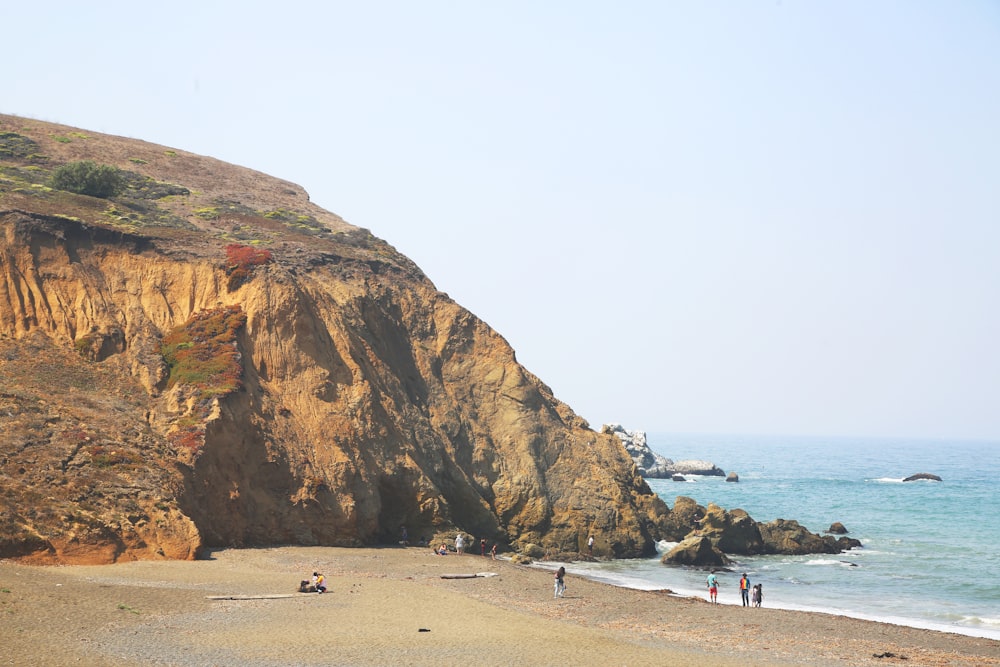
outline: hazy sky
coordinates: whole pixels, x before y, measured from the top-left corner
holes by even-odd
[[[506,336],[522,363],[595,427],[610,421],[653,432],[914,436],[1000,439],[1000,4],[994,0],[810,2],[216,2],[16,2],[3,9],[4,74],[0,83],[0,111],[156,142],[260,170],[305,186],[315,202],[381,237],[418,263],[436,285]]]

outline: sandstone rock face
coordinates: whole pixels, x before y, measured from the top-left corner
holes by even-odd
[[[68,128],[0,115],[0,129],[35,143],[33,152],[0,151],[0,162],[17,178],[31,179],[68,160],[90,158],[128,170],[142,186],[113,201],[0,184],[0,407],[0,465],[7,476],[0,487],[6,505],[36,501],[31,512],[7,513],[0,528],[0,554],[51,562],[106,562],[135,558],[192,558],[202,546],[293,544],[353,545],[395,541],[402,525],[414,536],[458,529],[517,547],[531,542],[553,551],[580,551],[592,533],[613,557],[648,555],[666,528],[669,512],[644,482],[616,436],[594,432],[541,381],[517,363],[514,352],[498,333],[435,288],[416,266],[380,240],[315,206],[298,186],[212,160],[135,141],[87,133],[88,140],[65,144],[50,139]],[[209,365],[229,359],[207,376],[181,372],[184,362],[166,362],[166,348]],[[53,360],[53,368],[30,378],[25,364],[36,354]],[[242,325],[215,329],[210,324],[236,320]],[[35,153],[49,157],[43,165],[32,162]],[[234,260],[230,246],[248,261]]]

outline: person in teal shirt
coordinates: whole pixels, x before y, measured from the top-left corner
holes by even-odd
[[[717,604],[718,581],[714,570],[707,576],[707,584],[710,596],[710,600],[713,604]]]

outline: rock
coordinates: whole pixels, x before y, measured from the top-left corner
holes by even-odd
[[[714,545],[726,553],[749,555],[765,553],[765,546],[763,538],[757,524],[745,511],[740,509],[726,510],[715,504],[710,502],[701,521],[700,534],[711,539]]]
[[[667,520],[663,537],[671,541],[680,541],[687,537],[694,531],[701,527],[701,520],[705,515],[706,509],[691,498],[679,495],[675,500],[673,507],[670,511]]]
[[[521,553],[533,559],[543,559],[546,555],[546,550],[538,545],[531,543],[529,543],[522,546]]]
[[[774,521],[757,525],[765,544],[765,552],[773,554],[800,555],[820,553],[833,554],[861,546],[861,541],[844,537],[837,539],[829,535],[821,536],[810,532],[794,520],[778,519]]]
[[[673,471],[680,474],[691,475],[714,476],[726,476],[725,471],[719,468],[714,464],[708,461],[700,460],[683,460],[674,462],[673,467]]]
[[[840,522],[833,522],[826,532],[831,534],[844,535],[849,532],[844,525]]]
[[[942,478],[936,475],[928,473],[918,473],[903,479],[903,482],[908,482],[920,480],[943,481]]]
[[[739,475],[735,472],[730,472],[726,477],[726,482],[730,482],[737,483],[739,482]]]
[[[719,566],[729,565],[731,561],[721,550],[714,546],[709,538],[697,536],[685,539],[661,558],[661,563],[665,564],[680,565]]]
[[[671,480],[677,482],[685,482],[686,478],[682,475],[678,474],[675,474],[671,476]]]
[[[671,478],[673,473],[673,461],[653,452],[648,446],[645,431],[631,431],[616,423],[604,424],[600,432],[617,436],[622,442],[628,454],[635,463],[640,475],[649,478]]]

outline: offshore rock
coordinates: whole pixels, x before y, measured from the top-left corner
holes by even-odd
[[[601,432],[617,436],[634,462],[641,476],[648,478],[676,479],[676,476],[691,475],[725,476],[725,472],[711,462],[699,460],[688,460],[674,461],[655,453],[649,448],[645,432],[628,430],[619,424],[611,423],[602,426]]]
[[[614,435],[620,439],[629,455],[635,463],[640,475],[647,478],[661,478],[668,479],[673,477],[674,473],[673,461],[653,452],[648,446],[645,431],[629,431],[618,423],[604,424],[600,432]]]
[[[435,287],[415,265],[386,242],[314,205],[301,186],[180,150],[0,114],[0,499],[0,555],[42,562],[104,562],[152,558],[193,558],[202,547],[284,544],[344,546],[396,542],[404,525],[412,536],[461,531],[517,548],[533,542],[550,551],[580,551],[593,533],[604,556],[629,557],[654,554],[654,540],[667,533],[668,509],[650,490],[615,435],[596,433],[519,362],[503,337]],[[125,172],[127,188],[110,199],[53,190],[46,186],[55,167],[90,158]]]
[[[942,478],[934,474],[928,473],[918,473],[902,479],[903,482],[908,482],[921,480],[938,481],[938,482],[943,481]]]
[[[831,535],[822,536],[812,533],[793,520],[778,519],[769,523],[758,524],[758,528],[765,544],[765,553],[776,554],[801,555],[823,553],[832,554],[863,546],[859,540],[845,537],[835,538]]]
[[[730,472],[726,477],[726,482],[737,483],[739,482],[739,475],[735,472]]]
[[[685,555],[670,559],[664,558],[660,562],[671,564],[704,556],[706,561],[691,564],[712,565],[715,556],[695,548],[692,539],[706,539],[721,553],[743,555],[776,554],[796,555],[822,553],[827,554],[837,553],[861,546],[860,541],[843,537],[838,539],[830,535],[823,536],[812,533],[795,521],[778,520],[767,523],[758,523],[742,509],[726,510],[711,502],[707,508],[699,505],[691,498],[680,496],[676,499],[666,524],[668,539],[685,543]]]
[[[672,469],[676,473],[686,475],[717,476],[726,476],[725,471],[719,468],[714,464],[708,461],[700,460],[681,460],[673,463]]]

